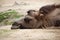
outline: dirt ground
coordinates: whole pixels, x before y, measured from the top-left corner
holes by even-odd
[[[3,32],[2,35],[0,32],[0,36],[0,40],[60,40],[60,29],[23,29],[11,30],[10,27],[12,26],[8,25],[10,26],[6,26],[2,28],[1,26],[0,30],[1,33],[1,31],[1,30],[5,30],[6,31],[2,31]],[[7,30],[8,30],[8,31],[7,32]]]

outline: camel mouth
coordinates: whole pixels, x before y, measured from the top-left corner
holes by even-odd
[[[22,25],[20,25],[19,29],[24,29],[26,28]]]
[[[27,26],[20,25],[19,29],[32,29],[29,27],[25,27]]]

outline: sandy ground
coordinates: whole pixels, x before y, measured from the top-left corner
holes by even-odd
[[[12,30],[10,29],[11,25],[3,27],[1,27],[0,30],[6,29],[11,31],[6,33],[7,34],[3,33],[6,35],[1,36],[0,34],[0,40],[60,40],[60,29],[22,29]]]

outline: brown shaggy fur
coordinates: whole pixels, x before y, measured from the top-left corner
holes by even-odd
[[[44,20],[42,21],[43,24],[41,25],[44,26],[44,28],[49,27],[49,26],[55,26],[56,24],[54,22],[58,20],[60,21],[60,18],[57,17],[59,13],[60,14],[60,4],[59,5],[54,5],[54,4],[53,5],[47,5],[40,8],[40,10],[39,10],[39,14],[43,14],[43,17],[40,16],[41,18],[40,20]],[[59,23],[59,26],[60,26],[60,23]],[[60,17],[60,15],[59,16]],[[56,17],[56,18],[55,17]],[[58,19],[57,18],[58,18]],[[55,19],[55,20],[54,19]],[[56,19],[57,19],[57,20]]]
[[[11,27],[12,29],[20,28],[20,29],[34,29],[34,28],[46,28],[51,26],[56,26],[57,23],[57,27],[59,23],[59,26],[60,26],[60,4],[59,5],[55,5],[53,4],[53,5],[47,5],[40,8],[39,11],[36,11],[36,10],[29,10],[29,11],[27,11],[27,15],[25,17],[19,20],[20,20],[13,23],[14,25],[12,25],[12,27]],[[19,26],[17,27],[17,26]],[[13,26],[14,26],[14,27]],[[16,26],[16,27],[15,26]],[[15,27],[15,28],[14,28]]]

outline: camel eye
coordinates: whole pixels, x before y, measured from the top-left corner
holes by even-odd
[[[28,18],[25,18],[24,21],[28,23],[33,19]]]

